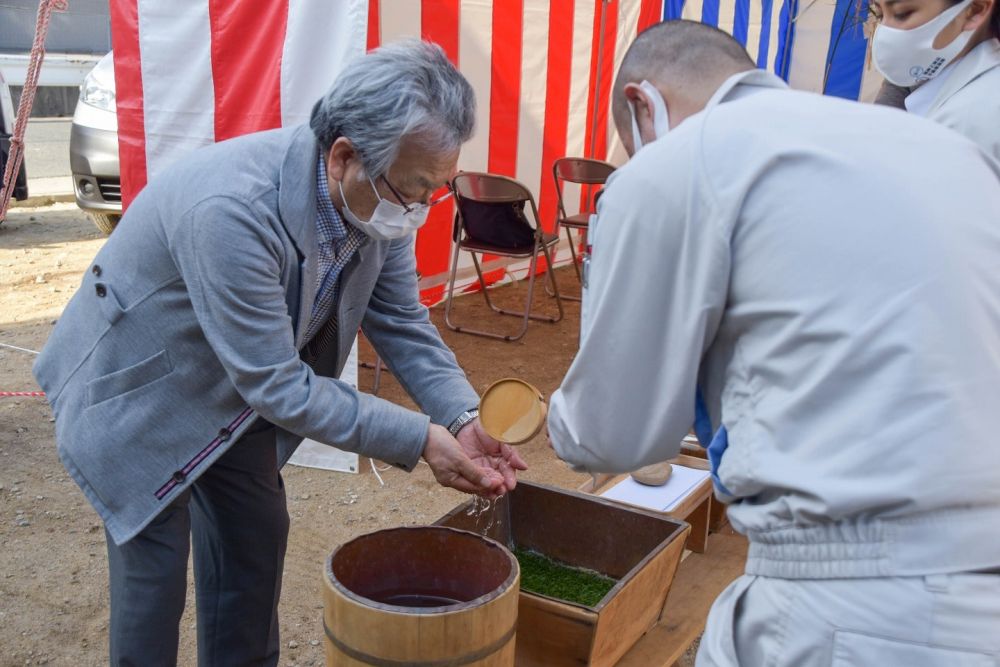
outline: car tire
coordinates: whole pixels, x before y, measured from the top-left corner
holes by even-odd
[[[99,230],[105,234],[109,235],[113,232],[121,217],[120,215],[115,214],[89,213],[92,220]]]

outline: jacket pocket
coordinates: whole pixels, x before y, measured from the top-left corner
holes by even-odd
[[[837,630],[835,634],[831,666],[836,667],[881,667],[885,666],[928,667],[995,667],[998,663],[996,659],[988,654],[975,651],[870,635],[851,631]]]
[[[87,382],[87,403],[89,407],[139,388],[157,380],[172,372],[173,368],[167,351],[163,350],[140,362],[128,367],[94,379]]]

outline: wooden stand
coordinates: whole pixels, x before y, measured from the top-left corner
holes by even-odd
[[[686,553],[677,571],[659,620],[617,663],[615,667],[672,667],[703,632],[710,608],[717,596],[744,571],[748,544],[744,537],[735,533],[726,520],[725,505],[714,500],[710,479],[705,479],[675,510],[663,515],[688,522],[691,526]],[[621,480],[624,476],[600,475],[580,488],[585,492],[598,493]],[[673,459],[671,463],[705,470],[709,469],[708,462],[693,451]]]
[[[714,501],[711,478],[706,478],[687,496],[676,509],[662,514],[674,519],[685,521],[691,526],[686,548],[696,553],[705,553],[708,543],[708,536],[713,517],[713,504],[721,509],[721,515],[724,519],[725,509],[723,505]],[[583,485],[578,489],[586,493],[598,494],[602,491],[625,479],[627,475],[600,474]],[[707,471],[709,467],[707,460],[688,455],[682,454],[669,462],[673,464]]]

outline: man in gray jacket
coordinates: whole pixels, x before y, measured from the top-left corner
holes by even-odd
[[[476,416],[477,396],[418,300],[413,233],[426,218],[432,194],[453,176],[460,147],[473,133],[475,103],[472,88],[435,45],[410,42],[382,48],[350,64],[314,109],[310,126],[263,132],[201,149],[153,180],[137,198],[91,266],[33,369],[54,410],[59,456],[106,524],[111,596],[110,651],[112,664],[175,665],[179,622],[184,607],[188,553],[194,543],[199,664],[277,664],[279,651],[277,609],[289,523],[280,468],[304,436],[412,470],[422,455],[442,485],[494,497],[512,489],[523,460],[484,433]],[[337,380],[359,325],[424,413],[420,414],[358,391]]]

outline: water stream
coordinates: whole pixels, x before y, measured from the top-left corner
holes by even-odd
[[[502,511],[506,506],[499,503],[500,497],[491,500],[478,496],[474,496],[466,515],[475,518],[474,531],[488,538],[495,526],[499,530],[503,525]],[[513,541],[512,536],[508,536],[508,548],[513,548]]]

